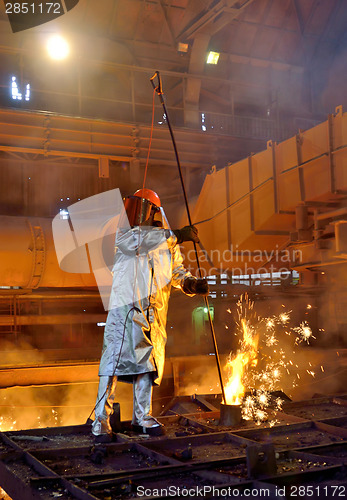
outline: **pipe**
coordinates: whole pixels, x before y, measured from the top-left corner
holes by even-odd
[[[332,211],[320,213],[315,214],[315,220],[320,221],[342,216],[346,215],[347,211],[347,207],[343,207]]]
[[[47,386],[46,385],[66,384],[95,382],[97,378],[99,362],[86,362],[82,363],[68,363],[54,364],[47,366],[17,367],[5,368],[0,368],[0,389],[6,389],[10,387]]]
[[[95,279],[93,274],[66,273],[59,268],[52,235],[52,219],[30,217],[0,216],[0,287],[19,287],[29,289],[40,287],[96,287]],[[13,293],[18,293],[18,290],[12,290]],[[10,293],[5,288],[4,293]]]

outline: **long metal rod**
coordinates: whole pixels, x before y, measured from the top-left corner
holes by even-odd
[[[192,225],[192,223],[188,201],[179,157],[176,143],[163,96],[162,86],[159,71],[156,71],[152,78],[150,80],[154,89],[158,95],[164,110],[165,115],[172,141],[180,178],[187,214],[189,225]],[[217,367],[221,388],[223,400],[226,405],[227,402],[225,396],[224,386],[221,369],[219,353],[215,333],[214,327],[209,306],[208,296],[205,296],[204,299],[207,310],[208,318],[211,332]],[[200,278],[202,278],[202,276],[197,248],[195,242],[193,242],[198,271]],[[156,85],[154,80],[158,78],[158,84]]]

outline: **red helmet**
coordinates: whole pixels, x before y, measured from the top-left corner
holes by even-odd
[[[124,206],[130,227],[146,224],[144,225],[156,225],[154,219],[154,214],[160,209],[161,205],[159,197],[154,191],[146,188],[137,190],[132,196],[125,197]]]
[[[160,199],[157,193],[150,189],[146,188],[144,188],[137,190],[133,195],[147,200],[154,205],[160,209],[161,205]]]

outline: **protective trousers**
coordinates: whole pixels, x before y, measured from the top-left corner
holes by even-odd
[[[153,378],[151,373],[145,373],[133,376],[133,413],[132,424],[138,426],[147,428],[161,426],[155,418],[151,416],[152,404],[152,382]],[[97,399],[95,410],[95,419],[92,426],[92,433],[96,436],[104,434],[112,434],[112,429],[110,423],[110,417],[113,411],[113,404],[115,396],[115,392],[117,383],[117,377],[105,376],[100,376]]]
[[[98,393],[95,408],[95,419],[92,425],[92,433],[96,436],[104,434],[112,434],[112,429],[110,425],[110,417],[113,411],[113,404],[115,396],[115,392],[117,383],[117,377],[105,376],[100,376],[99,379]]]

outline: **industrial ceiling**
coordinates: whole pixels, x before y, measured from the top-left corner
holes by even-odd
[[[2,68],[6,68],[1,77],[2,105],[6,104],[8,84],[8,71],[18,73],[23,81],[30,80],[35,97],[34,108],[76,115],[127,121],[149,122],[151,112],[151,93],[147,78],[157,69],[162,72],[167,100],[178,125],[198,125],[201,121],[198,111],[252,115],[267,118],[280,111],[289,114],[298,114],[302,117],[330,112],[341,102],[331,102],[329,87],[332,69],[340,69],[346,42],[345,27],[347,19],[347,9],[343,0],[129,0],[104,0],[100,2],[81,0],[77,6],[58,20],[13,35],[2,4],[0,13],[1,25],[0,51]],[[71,45],[71,56],[68,62],[57,65],[47,60],[43,52],[44,36],[55,31],[65,35]],[[206,65],[206,54],[211,50],[221,54],[217,65]],[[341,85],[333,84],[335,93]]]
[[[198,195],[205,176],[214,164],[219,168],[265,148],[268,140],[280,141],[325,119],[337,106],[346,104],[346,95],[344,87],[347,9],[344,0],[106,0],[100,1],[80,0],[74,8],[54,21],[13,34],[2,2],[0,9],[0,106],[13,112],[1,116],[0,133],[1,158],[38,162],[48,150],[58,150],[57,154],[51,154],[50,161],[66,162],[66,151],[71,152],[69,162],[86,164],[91,153],[91,162],[105,153],[117,164],[118,186],[125,192],[133,190],[140,180],[148,151],[153,102],[155,108],[150,177],[154,188],[160,190],[169,203],[180,199],[179,186],[171,176],[175,161],[162,109],[158,99],[154,98],[149,79],[156,70],[160,70],[168,112],[173,125],[182,138],[178,137],[183,167],[187,167],[188,191],[193,196]],[[102,128],[110,140],[72,136],[71,131],[86,131],[86,122],[72,122],[59,131],[60,149],[49,143],[58,135],[47,126],[51,113],[124,124],[122,132]],[[70,56],[64,61],[51,61],[45,50],[48,34],[62,34],[70,43]],[[29,82],[31,87],[30,101],[13,101],[10,96],[11,78],[15,74],[20,90]],[[12,205],[11,212],[53,216],[57,207],[21,210]],[[40,147],[33,143],[23,150],[31,135],[26,129],[18,133],[18,124],[25,124],[41,137]],[[218,64],[206,64],[208,51],[220,53]],[[31,113],[23,118],[23,109],[44,112],[44,116]],[[116,150],[121,141],[126,143],[126,149]],[[173,181],[170,188],[166,184],[167,175]],[[65,150],[63,158],[57,159],[60,150]],[[8,128],[9,124],[17,127],[16,132]],[[116,148],[111,151],[106,145],[110,143]],[[39,119],[42,130],[35,129]],[[105,184],[97,190],[113,187]],[[131,161],[133,175],[127,167]]]

